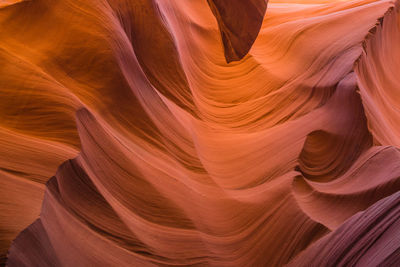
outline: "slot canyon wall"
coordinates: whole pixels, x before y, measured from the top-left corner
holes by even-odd
[[[17,266],[400,266],[400,2],[392,0],[39,0],[0,0],[0,265]]]

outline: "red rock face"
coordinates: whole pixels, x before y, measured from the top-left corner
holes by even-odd
[[[225,57],[228,63],[242,59],[249,51],[254,42],[257,37],[262,24],[267,5],[268,0],[251,0],[247,1],[237,0],[207,0],[210,7],[217,20],[221,34],[221,37],[223,42]]]
[[[267,1],[177,0],[95,0],[28,1],[4,1],[0,3],[0,241],[1,264],[11,266],[373,266],[396,266],[400,264],[400,215],[399,211],[400,165],[398,114],[400,19],[398,1],[281,0],[269,1],[266,14]]]

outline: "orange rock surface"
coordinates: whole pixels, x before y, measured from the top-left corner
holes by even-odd
[[[376,266],[396,266],[400,264],[400,112],[400,75],[400,22],[398,1],[390,0],[190,0],[44,0],[0,1],[0,221],[0,264],[11,266]]]

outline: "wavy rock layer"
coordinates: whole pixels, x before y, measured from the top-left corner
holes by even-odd
[[[320,239],[289,264],[289,266],[398,266],[400,263],[400,222],[399,218],[400,208],[400,191],[372,205],[364,211],[360,212],[353,216],[335,231]]]
[[[40,218],[18,235],[8,252],[8,266],[283,266],[342,266],[348,264],[396,265],[399,259],[398,234],[400,175],[400,153],[397,142],[396,109],[386,104],[396,100],[399,32],[398,5],[392,1],[357,0],[353,1],[270,1],[265,18],[266,1],[219,1],[143,0],[131,1],[65,0],[61,1],[35,0],[9,5],[0,10],[0,95],[0,163],[1,183],[0,206],[8,215],[0,220],[2,251],[6,250],[12,238],[36,218],[45,188]],[[57,173],[44,185],[60,163]]]

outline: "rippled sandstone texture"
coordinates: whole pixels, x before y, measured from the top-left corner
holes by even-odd
[[[398,3],[394,1],[282,0],[267,1],[177,0],[34,0],[30,1],[0,1],[0,243],[1,261],[9,266],[280,266],[395,266],[400,264],[400,144],[399,111],[400,23]]]

